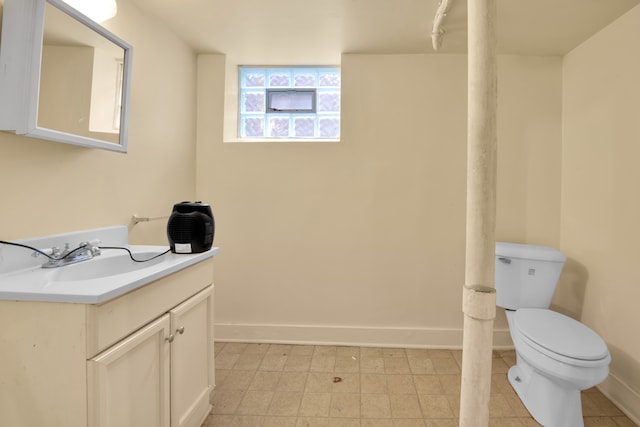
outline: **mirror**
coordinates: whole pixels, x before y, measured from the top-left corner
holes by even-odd
[[[4,0],[2,35],[0,41],[0,129],[14,131],[18,134],[77,145],[126,153],[132,52],[132,47],[106,29],[59,0]]]

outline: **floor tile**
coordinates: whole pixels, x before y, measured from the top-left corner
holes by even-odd
[[[305,393],[302,398],[299,412],[299,416],[308,417],[328,417],[330,408],[331,398],[331,393]]]
[[[328,427],[361,427],[360,420],[359,418],[329,418],[328,423]]]
[[[268,409],[268,415],[275,416],[297,416],[302,397],[302,393],[298,392],[275,392]]]
[[[216,368],[216,387],[211,396],[212,410],[202,427],[458,427],[462,351],[443,349],[417,349],[249,343],[217,343],[213,346]],[[509,383],[506,373],[516,362],[515,351],[499,350],[492,353],[491,398],[489,402],[489,427],[540,427],[530,415]],[[637,427],[608,399],[596,387],[582,392],[585,427]]]
[[[616,423],[612,418],[606,417],[584,417],[584,427],[618,427]]]
[[[239,371],[232,370],[226,374],[224,380],[217,385],[217,389],[222,391],[227,390],[247,390],[252,382],[255,375],[255,371],[245,371],[237,370]]]
[[[367,356],[365,357],[361,357],[360,362],[360,373],[384,373],[384,359],[381,357],[371,357]]]
[[[421,419],[395,419],[393,420],[394,424],[393,423],[394,427],[424,427],[426,426],[425,422]]]
[[[219,391],[215,392],[212,399],[213,409],[213,414],[235,414],[238,407],[245,393],[241,390],[230,390],[228,391]]]
[[[329,419],[325,418],[302,417],[299,417],[295,425],[297,427],[329,427]]]
[[[334,356],[335,358],[337,351],[337,346],[315,346],[314,351],[314,356]]]
[[[336,356],[335,363],[335,368],[334,366],[335,371],[346,372],[360,372],[360,363],[359,359],[355,356]]]
[[[436,395],[441,395],[445,394],[439,377],[435,375],[414,375],[413,378],[417,393],[419,394]]]
[[[423,358],[409,357],[408,361],[411,373],[416,374],[435,374],[436,372],[432,360],[427,358]]]
[[[271,371],[283,371],[285,365],[287,361],[288,356],[281,354],[273,354],[267,353],[262,360],[262,362],[259,368],[260,370]]]
[[[337,418],[360,418],[360,394],[356,393],[333,393],[331,398],[330,413],[330,417]]]
[[[263,355],[257,354],[253,354],[249,353],[249,354],[244,353],[240,354],[232,368],[232,369],[237,370],[256,370],[260,365],[262,361]]]
[[[383,356],[382,348],[366,347],[361,347],[360,350],[360,354],[361,358],[382,358]]]
[[[336,356],[339,357],[346,357],[344,356],[360,358],[360,349],[359,347],[351,346],[338,346],[336,350]]]
[[[230,425],[230,427],[264,427],[265,417],[261,416],[245,415],[239,415],[235,416]]]
[[[397,357],[406,358],[407,356],[405,349],[401,348],[383,348],[382,351],[382,356],[386,358],[387,357]]]
[[[268,350],[270,345],[269,344],[257,343],[256,344],[252,343],[253,344],[249,344],[243,349],[243,354],[255,354],[264,355],[267,351]]]
[[[324,392],[331,392],[333,388],[333,373],[322,373],[312,372],[308,374],[306,383],[305,392],[315,393]]]
[[[336,371],[333,375],[332,380],[332,393],[361,393],[361,378],[360,374],[356,373],[345,372],[345,373]]]
[[[244,396],[237,409],[237,414],[246,415],[265,415],[275,392],[265,391],[247,391]]]
[[[489,417],[503,418],[510,417],[515,417],[516,415],[506,399],[502,394],[495,394],[491,396],[489,403]]]
[[[307,372],[300,373],[296,372],[282,372],[276,388],[277,391],[304,391],[306,385],[307,379]]]
[[[287,359],[283,368],[284,371],[305,372],[309,371],[309,369],[311,362],[311,356],[303,355],[297,356],[299,355],[290,355]]]
[[[296,423],[296,417],[265,417],[265,421],[262,427],[295,427]]]
[[[247,343],[236,343],[230,342],[225,344],[223,350],[222,348],[221,353],[227,354],[231,353],[232,354],[240,354],[245,350],[248,345]]]
[[[268,391],[275,391],[280,380],[283,374],[279,372],[261,371],[257,371],[251,383],[248,388],[249,390]]]
[[[365,394],[368,393],[388,393],[387,376],[383,374],[374,374],[364,373],[360,375],[361,385],[361,393]]]
[[[407,374],[411,372],[408,361],[407,357],[384,357],[384,369],[386,374]]]
[[[361,421],[361,426],[364,427],[393,427],[393,421],[390,419],[364,419],[362,420]]]
[[[438,377],[442,386],[444,394],[450,394],[459,395],[461,388],[461,375],[457,374],[451,375],[439,375]]]
[[[233,367],[240,356],[240,354],[234,353],[228,353],[220,352],[215,359],[215,364],[217,369],[230,369]]]
[[[422,419],[422,413],[420,404],[417,395],[390,395],[390,403],[392,416],[394,419],[398,418],[402,419],[407,418],[417,418]]]
[[[423,416],[426,418],[453,418],[454,414],[449,404],[449,401],[446,396],[440,395],[430,395],[418,394]]]
[[[391,375],[386,375],[388,391],[390,395],[403,394],[417,394],[412,375],[406,374],[389,374]]]
[[[290,356],[312,356],[314,352],[315,346],[305,345],[296,345],[291,348]]]
[[[361,394],[361,418],[391,418],[391,408],[388,394]]]
[[[333,372],[335,367],[336,357],[334,356],[329,356],[320,354],[314,354],[314,355],[311,361],[311,365],[309,369],[312,372]]]
[[[452,358],[436,358],[432,360],[434,369],[437,374],[457,374],[461,372],[461,370],[457,362]]]

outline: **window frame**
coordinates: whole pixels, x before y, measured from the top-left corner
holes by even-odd
[[[308,89],[288,88],[284,89],[280,88],[266,88],[265,107],[267,114],[278,114],[301,113],[309,113],[316,114],[317,94],[317,89]],[[273,101],[273,95],[274,95],[283,93],[295,93],[295,94],[299,93],[303,94],[310,93],[312,94],[312,105],[310,109],[277,109],[272,107]]]
[[[339,142],[341,134],[341,71],[338,65],[306,65],[286,66],[245,65],[235,64],[237,80],[235,136],[229,135],[225,138],[225,142]],[[291,109],[281,110],[269,108],[272,94],[287,92],[313,92],[313,109]],[[298,79],[308,72],[314,79],[302,77],[302,83]],[[284,124],[289,118],[289,126]]]

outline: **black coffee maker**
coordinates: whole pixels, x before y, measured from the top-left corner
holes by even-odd
[[[215,224],[213,214],[210,206],[199,201],[192,202],[184,201],[173,206],[172,214],[170,215],[167,226],[167,234],[171,251],[178,254],[202,253],[208,250],[212,247],[215,229]]]

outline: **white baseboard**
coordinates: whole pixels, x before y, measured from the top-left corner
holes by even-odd
[[[614,374],[610,373],[606,380],[598,386],[599,390],[620,409],[637,425],[640,425],[640,394],[631,389],[628,385]]]
[[[237,324],[215,323],[215,341],[319,345],[371,346],[380,347],[429,348],[437,348],[458,349],[462,348],[463,329],[412,328],[390,327],[367,327],[324,325],[280,325],[258,324]],[[509,349],[513,348],[508,329],[494,330],[494,349]]]

